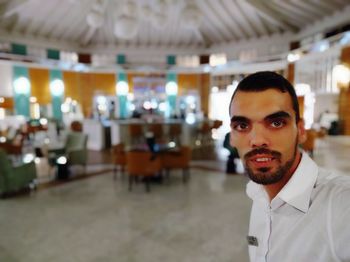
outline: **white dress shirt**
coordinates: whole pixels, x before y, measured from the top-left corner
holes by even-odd
[[[350,177],[333,175],[329,172],[319,168],[307,154],[303,152],[301,161],[292,177],[274,199],[270,202],[267,194],[262,186],[250,181],[247,186],[247,194],[253,201],[251,213],[248,239],[250,260],[256,262],[260,261],[277,262],[306,262],[315,261],[319,262],[342,261],[350,261]]]

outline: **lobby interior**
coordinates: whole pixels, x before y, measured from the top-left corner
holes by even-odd
[[[230,130],[228,107],[231,96],[240,80],[250,73],[265,70],[278,72],[286,77],[295,87],[308,134],[308,142],[299,146],[322,167],[343,175],[350,175],[350,1],[277,0],[266,3],[255,0],[178,0],[49,0],[0,0],[0,81],[0,261],[66,261],[201,261],[248,261],[247,233],[251,203],[245,192],[247,179],[241,160],[230,158],[230,148],[224,145],[225,136]],[[140,153],[133,160],[132,153]]]

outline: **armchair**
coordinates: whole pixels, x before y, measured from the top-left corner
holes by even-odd
[[[166,175],[169,179],[170,170],[173,169],[182,169],[183,171],[183,180],[184,184],[189,178],[190,172],[189,174],[191,155],[191,148],[187,146],[181,146],[179,152],[170,152],[172,151],[162,153],[161,156],[161,160],[162,168],[166,170]]]
[[[161,162],[159,157],[154,158],[154,156],[151,152],[147,151],[130,151],[126,153],[126,166],[129,177],[129,191],[133,190],[132,189],[133,180],[137,177],[140,176],[144,178],[147,193],[150,192],[150,178],[156,174],[160,173],[161,169]]]
[[[85,168],[87,161],[87,141],[88,137],[86,134],[79,132],[70,132],[67,136],[65,144],[63,148],[53,149],[52,149],[48,151],[49,155],[49,161],[50,165],[54,165],[57,158],[61,155],[65,155],[67,158],[69,164],[72,165],[83,165]]]
[[[114,167],[113,174],[114,172],[114,179],[116,179],[117,172],[117,168],[119,165],[121,172],[122,176],[123,176],[127,161],[126,158],[126,154],[125,147],[123,143],[119,143],[121,144],[114,145],[111,150],[112,152],[113,161]]]
[[[14,167],[8,157],[8,156],[4,150],[0,149],[0,195],[4,195],[4,194],[16,191],[26,187],[30,185],[36,177],[36,172],[35,163],[33,162],[22,164],[18,166]]]

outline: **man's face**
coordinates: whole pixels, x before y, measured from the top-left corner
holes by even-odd
[[[249,176],[254,182],[266,185],[275,183],[279,181],[287,174],[291,174],[296,168],[298,164],[300,153],[297,149],[297,145],[305,140],[305,132],[302,121],[296,122],[291,98],[288,92],[284,93],[276,89],[266,89],[268,90],[257,92],[248,92],[238,91],[235,95],[230,108],[231,123],[231,145],[236,147],[243,162]]]

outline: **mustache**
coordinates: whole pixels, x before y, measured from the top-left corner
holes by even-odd
[[[281,154],[282,155],[280,152],[267,149],[267,148],[262,147],[260,148],[256,148],[250,151],[244,155],[244,159],[246,159],[256,156],[254,155],[264,154],[273,156],[275,158],[281,158]]]

